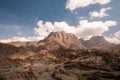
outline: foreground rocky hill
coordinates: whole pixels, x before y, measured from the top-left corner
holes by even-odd
[[[109,46],[112,44],[107,42],[106,42],[104,38],[102,37],[97,37],[97,39],[94,39],[95,37],[86,42],[88,43],[89,41],[89,45],[84,45],[87,43],[80,42],[73,34],[67,33],[63,32],[52,32],[48,37],[43,40],[38,42],[26,43],[22,43],[22,46],[18,41],[16,45],[14,42],[13,46],[11,43],[7,44],[0,44],[0,80],[119,80],[120,78],[120,54],[119,50],[120,46],[118,45],[117,45],[111,49],[117,51],[110,51],[99,49],[97,48],[102,48],[102,46]],[[23,56],[22,57],[22,58],[19,57]]]
[[[120,57],[118,54],[114,54],[106,52],[95,50],[68,50],[64,49],[66,50],[44,51],[42,51],[35,54],[35,55],[24,60],[24,65],[18,65],[14,67],[5,67],[0,69],[1,70],[0,77],[1,80],[112,80],[119,80],[120,76]]]

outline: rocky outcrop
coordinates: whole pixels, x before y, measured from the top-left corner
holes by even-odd
[[[66,33],[63,31],[59,32],[54,32],[50,33],[50,35],[42,41],[46,44],[45,45],[39,46],[39,49],[46,49],[50,50],[65,49],[81,49],[85,48],[79,41],[75,35],[70,33]]]

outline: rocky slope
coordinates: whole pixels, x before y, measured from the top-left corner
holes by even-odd
[[[119,80],[120,76],[120,64],[119,66],[120,57],[119,55],[106,52],[93,49],[85,50],[66,50],[67,49],[63,50],[50,51],[42,51],[37,53],[33,56],[28,58],[25,60],[23,61],[26,61],[26,65],[19,66],[19,65],[15,67],[9,67],[1,68],[0,71],[0,80],[112,80]]]
[[[38,47],[40,48],[37,49],[45,49],[50,50],[65,49],[81,49],[85,48],[80,42],[75,35],[70,33],[66,33],[63,31],[59,32],[54,32],[50,33],[50,35],[42,41],[38,42],[41,43],[43,42],[44,44]]]
[[[18,59],[24,59],[30,56],[35,55],[33,54],[35,53],[30,50],[26,48],[21,47],[17,47],[13,46],[14,45],[0,43],[0,58],[5,58]]]

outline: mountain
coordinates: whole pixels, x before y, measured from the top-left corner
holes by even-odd
[[[77,40],[77,38],[74,34],[68,33],[63,32],[65,31],[62,31],[58,32],[51,32],[48,36],[48,37],[43,40],[37,43],[43,43],[43,45],[39,46],[38,50],[39,49],[46,49],[50,50],[65,49],[81,49],[85,48],[80,42],[78,38]]]
[[[108,49],[116,45],[114,44],[113,44],[105,40],[106,39],[102,36],[94,36],[92,37],[88,40],[86,40],[80,39],[80,42],[84,45],[89,48],[93,48],[104,49]]]

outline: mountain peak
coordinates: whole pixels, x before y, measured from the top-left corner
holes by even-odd
[[[102,40],[106,41],[104,37],[102,36],[92,36],[90,40]]]
[[[105,40],[106,39],[102,36],[94,36],[92,37],[88,40],[87,41],[79,39],[81,40],[79,41],[87,47],[90,48],[107,48],[112,44]]]
[[[63,42],[68,41],[69,41],[74,38],[77,39],[77,38],[74,34],[70,33],[66,33],[65,31],[61,31],[59,32],[51,32],[47,38],[45,40],[49,41],[52,40],[65,41]]]
[[[50,46],[50,48],[55,47],[52,49],[56,48],[60,48],[71,49],[80,49],[85,47],[80,43],[80,42],[78,38],[73,34],[71,33],[67,33],[63,31],[59,31],[61,32],[51,32],[48,36],[48,37],[43,40],[47,46]]]
[[[95,36],[91,37],[91,39],[89,41],[89,42],[99,44],[108,44],[109,42],[105,40],[106,39],[102,36]]]

